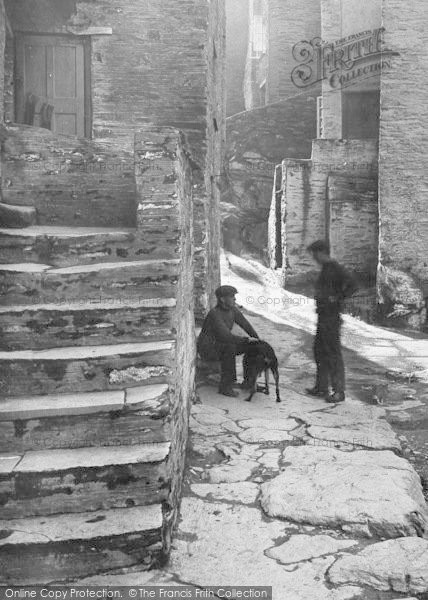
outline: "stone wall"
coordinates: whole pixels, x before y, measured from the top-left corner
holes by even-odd
[[[37,211],[37,224],[42,225],[73,225],[77,226],[130,227],[135,226],[136,206],[135,183],[133,167],[133,153],[127,152],[117,147],[107,147],[95,141],[55,134],[49,130],[30,126],[11,124],[6,127],[7,137],[3,144],[3,150],[1,154],[2,170],[2,191],[3,201],[8,204],[22,206],[34,206]]]
[[[194,306],[194,293],[193,180],[193,175],[189,152],[184,136],[175,130],[164,127],[149,127],[137,134],[135,142],[136,168],[136,177],[139,200],[138,215],[138,228],[142,233],[143,240],[146,229],[151,227],[156,220],[161,226],[158,237],[157,245],[165,245],[165,241],[171,233],[177,232],[177,243],[175,248],[165,247],[166,255],[180,260],[176,293],[176,306],[173,319],[173,328],[176,342],[173,378],[170,405],[171,435],[171,447],[168,463],[168,478],[171,482],[168,499],[164,507],[164,549],[168,552],[178,512],[188,436],[188,420],[194,392],[196,345]],[[163,228],[163,222],[168,219],[168,233]]]
[[[205,315],[209,307],[215,303],[215,290],[220,283],[220,245],[221,241],[220,220],[220,203],[224,164],[223,160],[226,136],[225,114],[226,110],[226,91],[225,82],[226,60],[226,23],[225,0],[211,0],[209,3],[208,28],[208,43],[205,50],[208,67],[207,86],[207,150],[204,167],[205,177],[205,184],[207,192],[204,202],[204,218],[202,230],[202,246],[205,265],[203,269],[195,271],[195,282],[199,286],[203,285],[204,294],[196,294],[197,298],[195,309],[196,318],[199,322]],[[198,231],[201,227],[201,220],[195,216],[194,223],[194,232],[196,241],[198,236]],[[198,245],[195,240],[196,252],[198,251]]]
[[[378,173],[375,163],[372,169],[358,169],[354,171],[340,172],[333,172],[329,175],[327,184],[328,194],[328,236],[333,256],[340,262],[356,273],[371,287],[375,285],[378,262],[379,231],[378,190]]]
[[[409,5],[404,5],[398,0],[384,0],[382,14],[385,30],[385,46],[398,54],[393,60],[392,68],[382,74],[381,99],[381,122],[379,176],[381,233],[380,252],[381,264],[386,273],[383,279],[392,283],[380,289],[382,298],[390,308],[397,304],[405,318],[406,313],[413,324],[425,321],[424,301],[428,296],[428,173],[426,168],[428,115],[427,106],[428,82],[421,75],[428,68],[428,42],[426,24],[428,17],[428,4],[422,0],[416,0]],[[397,278],[402,281],[399,285],[393,283]],[[396,272],[388,274],[388,269]]]
[[[227,116],[231,116],[245,110],[243,85],[244,86],[245,65],[248,46],[249,22],[249,0],[226,0],[226,78],[227,100]]]
[[[5,11],[4,4],[3,0],[0,0],[0,123],[2,123],[4,119],[4,104],[3,100],[4,94],[4,59],[6,38],[6,34]],[[1,170],[0,173],[1,176]]]
[[[268,243],[269,265],[272,269],[282,268],[282,247],[285,242],[282,238],[282,198],[283,194],[282,189],[283,182],[282,181],[282,163],[275,168],[273,188],[272,191],[272,201],[269,214],[268,227]]]
[[[0,0],[0,151],[2,146],[4,133],[3,132],[4,108],[3,95],[4,97],[4,59],[6,36],[5,13],[4,3],[3,0]],[[0,202],[1,200],[1,190],[2,172],[1,159],[0,161]]]
[[[293,0],[269,0],[269,63],[268,90],[269,102],[273,103],[295,95],[301,91],[293,83],[291,77],[292,70],[298,64],[293,56],[293,46],[304,40],[310,40],[321,35],[321,11],[320,0],[301,0],[297,2]]]
[[[317,239],[327,239],[331,237],[333,254],[342,259],[349,268],[366,276],[368,271],[372,272],[373,266],[366,253],[355,260],[355,255],[361,251],[361,229],[367,230],[364,235],[370,237],[369,248],[377,247],[377,210],[373,209],[376,182],[377,144],[372,140],[316,140],[313,144],[312,160],[287,160],[283,162],[282,197],[282,282],[306,281],[314,275],[315,267],[311,258],[307,252],[307,246]],[[340,212],[341,220],[336,221]]]
[[[239,253],[248,252],[256,256],[267,258],[268,228],[268,221],[272,195],[272,181],[276,165],[282,161],[284,157],[309,158],[311,151],[311,142],[316,136],[316,92],[312,91],[289,99],[280,103],[246,112],[227,119],[226,175],[227,179],[227,186],[222,196],[224,244],[226,248]],[[231,206],[241,211],[236,221],[234,212]]]

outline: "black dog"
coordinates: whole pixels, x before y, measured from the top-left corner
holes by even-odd
[[[258,391],[264,391],[265,395],[269,395],[269,371],[271,371],[275,380],[276,390],[276,402],[281,402],[279,390],[279,383],[278,360],[272,347],[266,342],[262,341],[258,341],[250,344],[247,352],[244,357],[243,362],[244,372],[246,375],[246,382],[249,386],[250,394],[246,401],[250,402],[254,394]],[[265,377],[265,388],[257,386],[257,380],[264,371]]]

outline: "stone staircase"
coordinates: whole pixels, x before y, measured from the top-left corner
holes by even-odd
[[[163,141],[158,150],[159,169],[150,173],[150,189],[157,189],[159,198],[169,197],[170,244],[152,243],[159,224],[151,225],[144,194],[139,200],[136,229],[120,228],[33,225],[18,229],[0,228],[0,519],[0,583],[11,584],[63,582],[93,574],[137,566],[148,569],[166,560],[178,506],[186,440],[188,411],[193,391],[194,353],[191,229],[191,185],[183,185],[189,173],[182,168],[185,161],[176,131],[147,130],[139,139],[140,148]],[[164,189],[165,171],[170,177]]]

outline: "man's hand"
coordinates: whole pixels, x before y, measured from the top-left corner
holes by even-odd
[[[249,343],[253,343],[261,341],[258,338],[250,337],[249,336],[248,341]]]

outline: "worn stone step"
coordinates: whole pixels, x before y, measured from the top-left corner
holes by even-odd
[[[59,349],[0,352],[0,391],[3,398],[9,396],[44,395],[58,393],[83,392],[109,390],[159,383],[165,383],[169,381],[174,358],[174,341],[161,341],[151,342],[102,346],[68,347]]]
[[[0,350],[40,349],[66,346],[72,344],[78,346],[133,342],[171,339],[174,334],[173,322],[176,303],[174,298],[125,299],[117,298],[107,302],[82,302],[77,300],[59,304],[38,304],[11,306],[0,306]]]
[[[130,445],[171,441],[169,387],[165,384],[157,384],[116,391],[9,398],[0,403],[0,453],[11,453],[20,454],[32,450],[58,449],[101,446]]]
[[[36,221],[36,211],[34,207],[23,206],[0,203],[0,227],[23,228],[33,225]]]
[[[179,260],[150,259],[142,261],[106,263],[60,268],[53,268],[48,265],[37,263],[6,264],[0,266],[0,305],[7,305],[37,303],[63,303],[78,300],[84,303],[90,300],[97,300],[103,303],[120,299],[124,302],[130,299],[138,299],[158,297],[174,298]]]
[[[145,568],[156,565],[162,556],[162,508],[160,504],[153,504],[148,506],[75,514],[70,514],[0,521],[0,583],[21,585],[65,581],[76,578],[135,565]]]
[[[138,255],[138,247],[134,244],[136,229],[120,229],[88,227],[31,226],[24,229],[0,229],[0,263],[5,263],[38,262],[59,267],[76,266],[74,265],[131,260],[142,260]]]
[[[7,519],[67,513],[103,510],[144,505],[166,500],[169,486],[167,475],[166,462],[170,447],[168,442],[128,446],[118,446],[36,451],[27,452],[21,456],[0,455],[0,501],[2,517]]]

